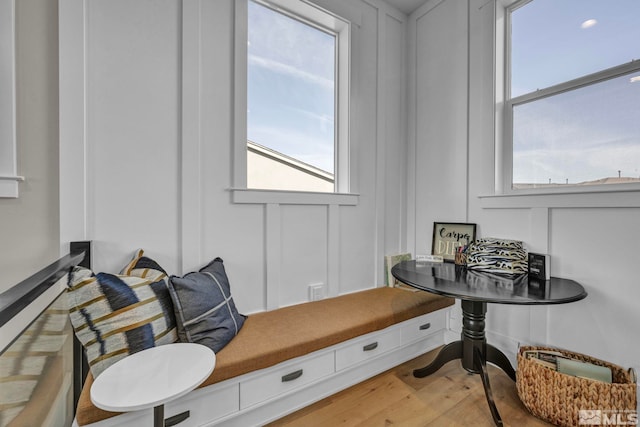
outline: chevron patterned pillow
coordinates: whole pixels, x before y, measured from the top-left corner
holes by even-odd
[[[528,261],[526,252],[521,241],[495,238],[488,237],[478,239],[470,244],[467,250],[467,268],[472,270],[502,275],[513,276],[519,275],[527,272]]]

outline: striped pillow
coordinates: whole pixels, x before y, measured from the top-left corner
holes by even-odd
[[[143,256],[141,249],[120,275],[104,273],[93,274],[90,270],[80,267],[74,268],[69,276],[68,289],[71,322],[78,338],[84,347],[92,374],[96,377],[112,364],[130,354],[159,345],[171,343],[177,341],[177,336],[173,306],[167,287],[167,275],[161,267],[152,260]]]

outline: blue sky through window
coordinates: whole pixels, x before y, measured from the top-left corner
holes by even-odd
[[[334,113],[335,105],[335,36],[266,7],[250,1],[248,12],[249,21],[248,42],[248,87],[247,136],[249,140],[305,162],[328,172],[334,173],[335,129]]]
[[[640,178],[640,71],[604,82],[514,107],[513,183],[560,184],[574,184],[610,177]],[[555,85],[640,58],[640,0],[534,0],[512,12],[511,39],[511,93],[513,97]]]
[[[514,97],[628,62],[634,59],[640,59],[640,0],[534,0],[512,12],[512,83],[511,96]]]

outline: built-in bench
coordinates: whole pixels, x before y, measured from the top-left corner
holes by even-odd
[[[216,355],[216,366],[209,378],[197,389],[180,399],[166,405],[165,412],[168,417],[188,410],[191,416],[180,425],[257,425],[277,418],[443,344],[447,307],[453,304],[453,299],[426,293],[386,287],[373,289],[250,315],[238,335]],[[114,426],[127,425],[152,425],[152,410],[121,414],[100,410],[91,403],[89,392],[93,380],[90,373],[84,386],[77,409],[76,425]]]

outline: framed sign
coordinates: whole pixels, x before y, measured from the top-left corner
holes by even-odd
[[[459,249],[457,248],[468,246],[471,242],[475,240],[476,234],[476,223],[444,223],[434,222],[432,244],[432,255],[441,255],[446,262],[453,262],[455,258],[455,254]]]

